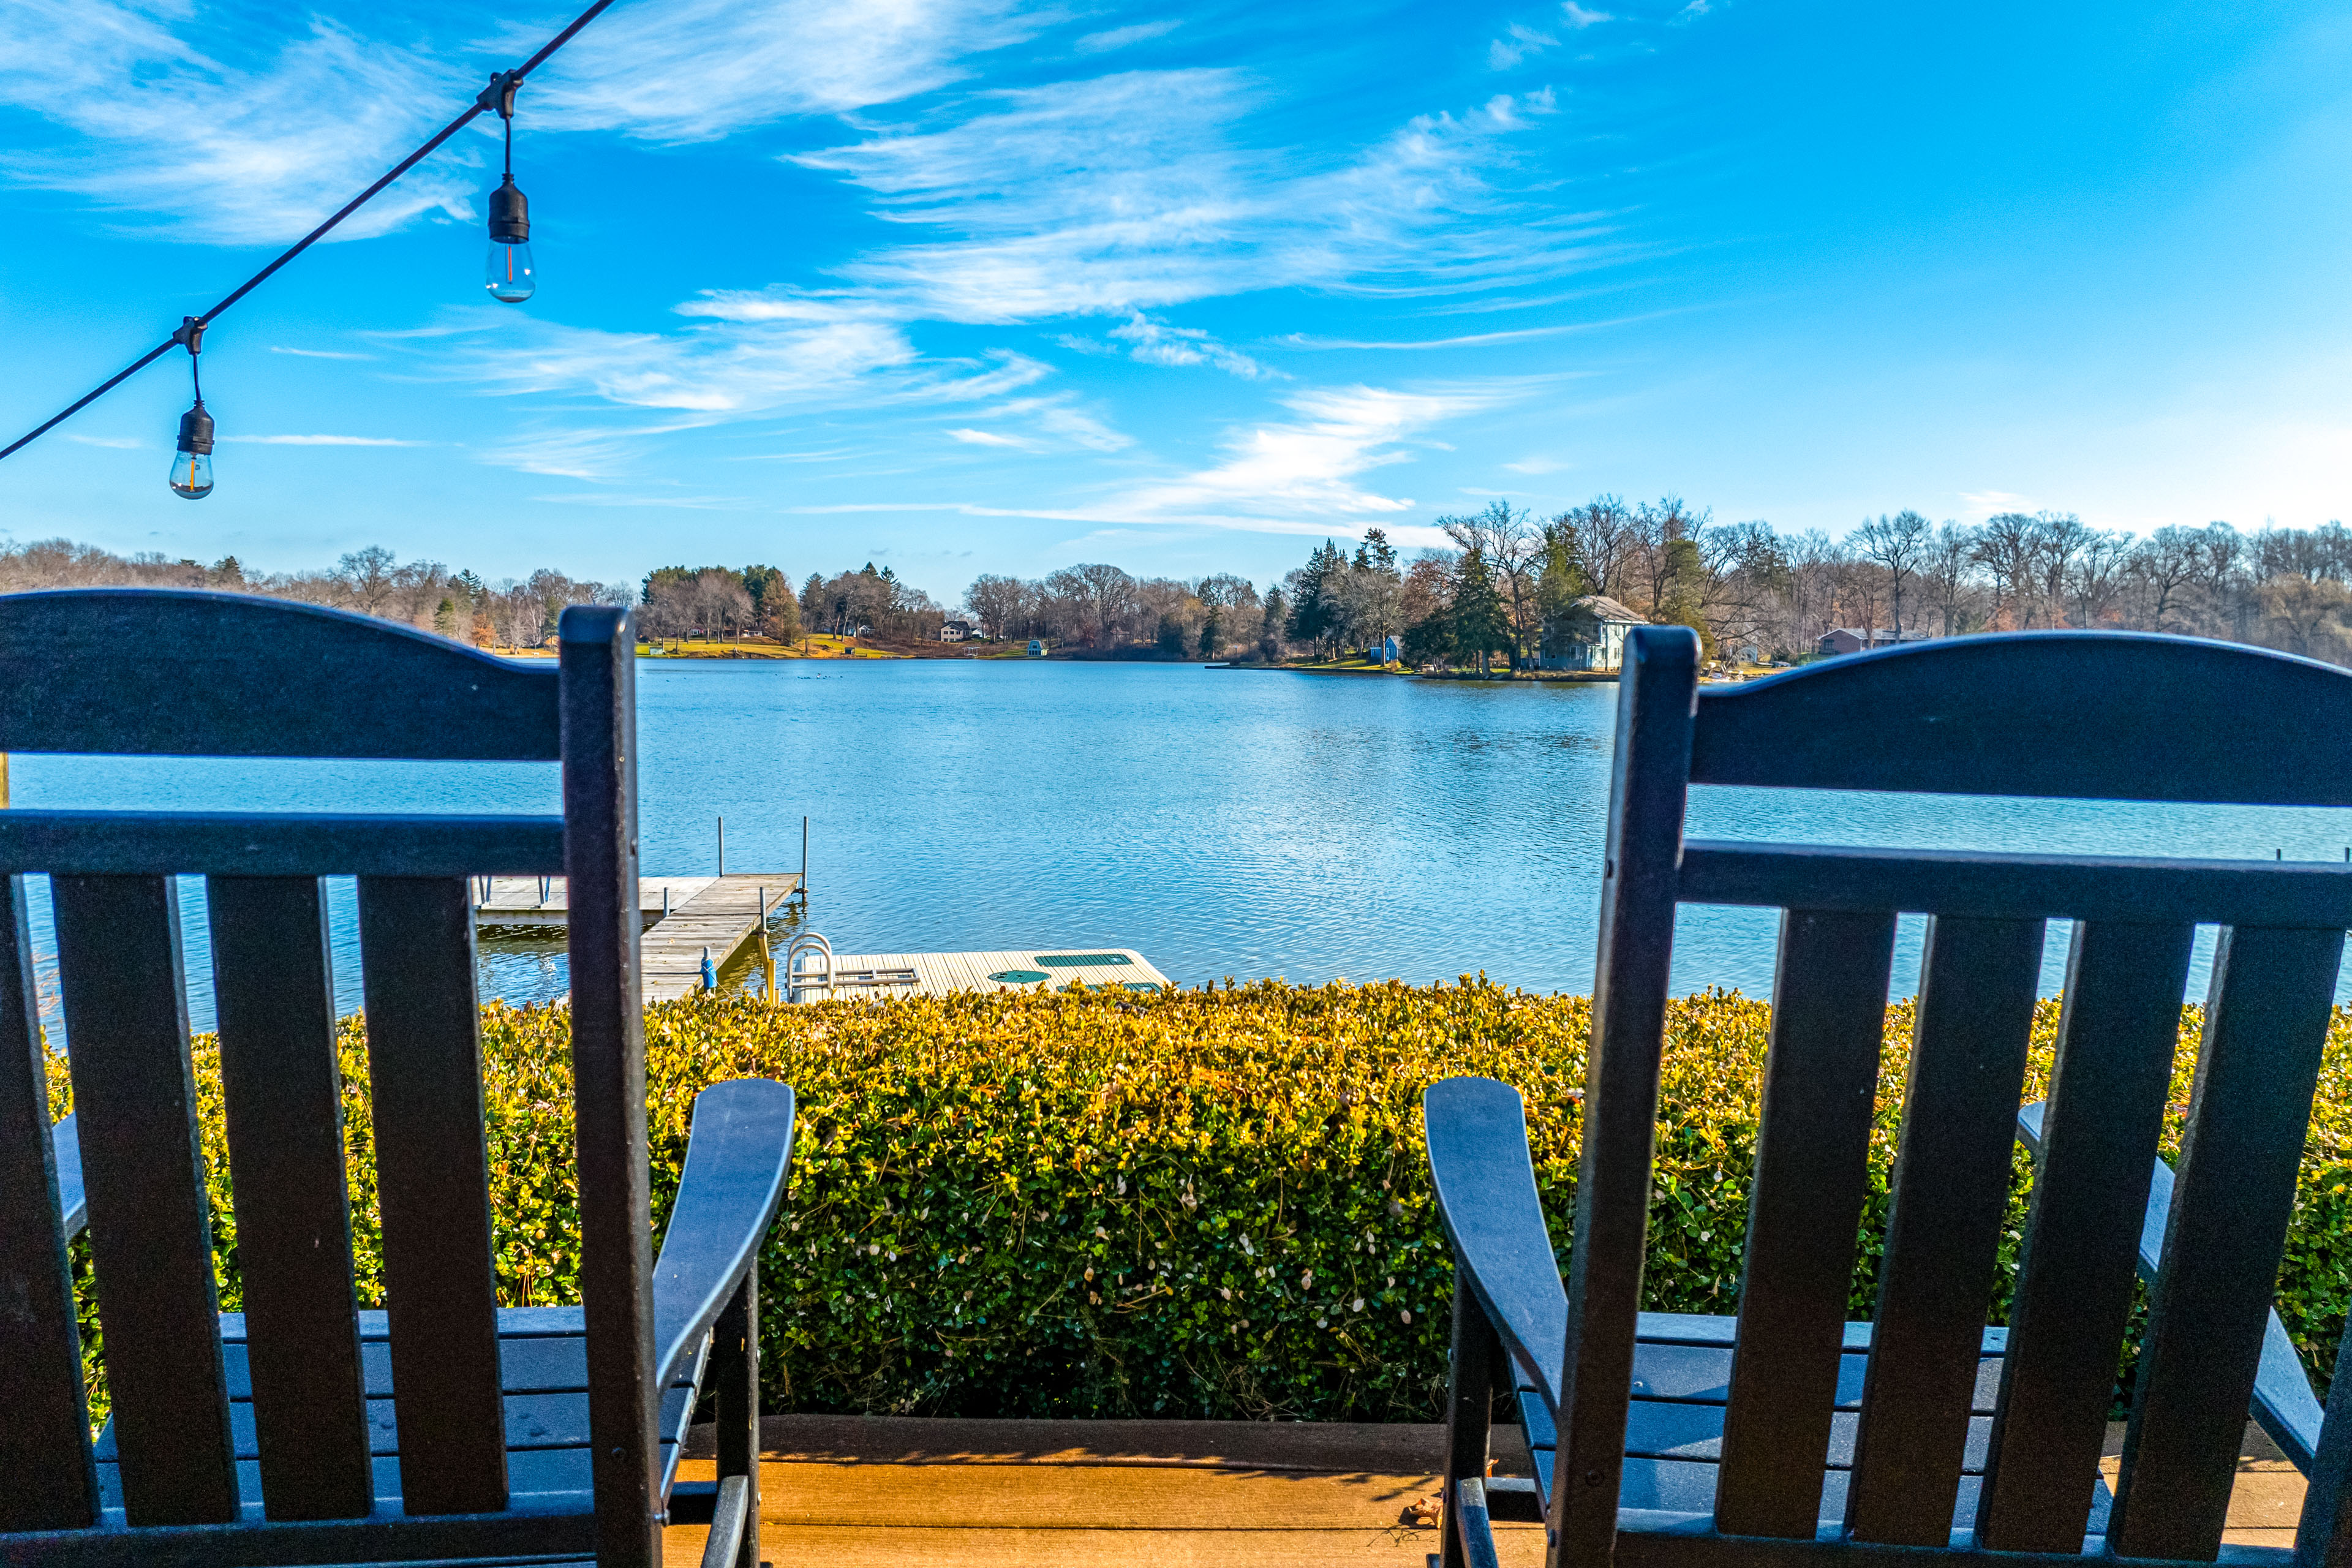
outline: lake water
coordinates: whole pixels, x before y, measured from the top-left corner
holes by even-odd
[[[639,662],[642,865],[646,874],[705,875],[716,868],[716,818],[724,815],[730,870],[798,870],[803,815],[811,818],[809,921],[841,952],[1127,945],[1185,984],[1236,978],[1445,980],[1473,973],[1539,992],[1590,990],[1616,690],[1612,685],[1485,685],[1133,664],[913,661],[644,661]],[[1694,794],[1693,837],[2063,852],[2342,861],[2352,824],[2343,810],[2147,806],[1704,788]],[[554,765],[268,762],[26,756],[12,761],[16,805],[27,807],[233,810],[553,812],[558,801]],[[1777,916],[1762,910],[1685,909],[1672,976],[1678,993],[1718,985],[1769,995]],[[520,1001],[562,995],[567,984],[561,937],[486,936],[481,959],[484,993]],[[194,1026],[212,1025],[201,881],[181,881]],[[352,890],[331,883],[338,994],[346,1010],[360,1005]],[[46,887],[34,879],[31,897],[45,1010],[57,1022]],[[1902,922],[1893,992],[1916,990],[1921,921]],[[2042,985],[2059,988],[2068,929],[2053,921]],[[2205,931],[2189,987],[2201,998],[2213,936]]]

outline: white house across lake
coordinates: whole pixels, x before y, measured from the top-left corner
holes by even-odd
[[[1539,653],[1538,663],[1539,669],[1607,671],[1622,668],[1626,634],[1633,627],[1649,624],[1647,618],[1607,595],[1592,595],[1575,599]]]

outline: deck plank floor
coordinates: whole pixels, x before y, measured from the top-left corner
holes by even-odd
[[[929,1568],[1002,1568],[1047,1563],[1076,1568],[1148,1562],[1155,1568],[1286,1568],[1349,1563],[1419,1568],[1437,1545],[1437,1531],[1402,1523],[1404,1507],[1433,1490],[1444,1437],[1442,1426],[1202,1422],[1015,1421],[783,1415],[762,1421],[762,1557],[780,1568],[818,1563],[854,1568],[922,1562]],[[2226,1539],[2239,1544],[2289,1545],[2303,1491],[2301,1478],[2251,1426]],[[1539,1526],[1503,1524],[1496,1531],[1506,1568],[1534,1568],[1543,1554]],[[698,1564],[706,1530],[683,1525],[666,1531],[665,1560],[675,1568]],[[709,1479],[709,1429],[697,1428],[680,1479]],[[1495,1447],[1503,1472],[1527,1470],[1501,1428]]]

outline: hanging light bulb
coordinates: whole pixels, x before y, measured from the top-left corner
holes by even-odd
[[[519,72],[495,74],[481,99],[486,107],[494,107],[504,121],[506,144],[504,178],[488,200],[489,240],[484,284],[490,294],[501,302],[519,303],[531,297],[535,289],[535,270],[530,246],[527,199],[514,183],[511,171],[512,116]]]
[[[212,493],[215,483],[213,470],[214,422],[203,402],[198,361],[204,325],[197,318],[186,317],[173,339],[188,349],[195,399],[191,409],[182,416],[174,456],[168,481],[173,492],[185,499],[201,500]]]

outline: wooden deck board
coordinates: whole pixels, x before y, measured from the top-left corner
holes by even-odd
[[[816,1563],[856,1568],[920,1562],[929,1568],[1002,1568],[1048,1562],[1077,1568],[1149,1561],[1156,1568],[1286,1568],[1349,1563],[1421,1568],[1438,1533],[1401,1523],[1403,1507],[1433,1490],[1444,1438],[1442,1426],[1128,1421],[1003,1421],[840,1416],[772,1416],[762,1421],[762,1555],[779,1567]],[[2289,1544],[2303,1491],[2301,1479],[2251,1425],[2226,1537],[2233,1544]],[[1496,1528],[1504,1564],[1532,1568],[1542,1557],[1541,1527],[1502,1523]],[[666,1561],[688,1568],[698,1563],[706,1531],[678,1526],[665,1532]],[[694,1429],[680,1479],[709,1479],[709,1428]],[[1527,1471],[1515,1427],[1496,1429],[1497,1466],[1505,1473]]]

